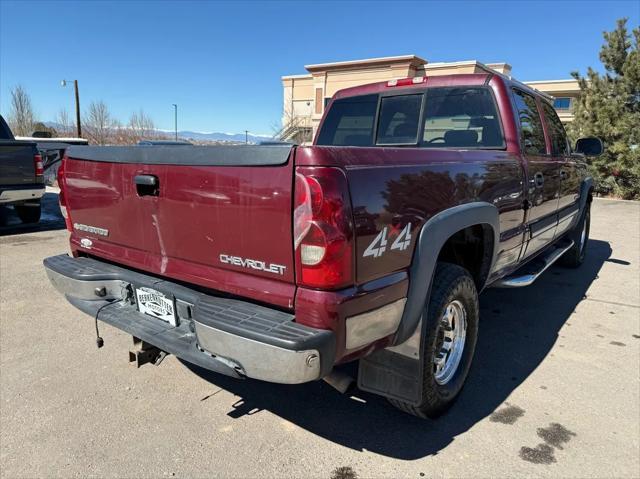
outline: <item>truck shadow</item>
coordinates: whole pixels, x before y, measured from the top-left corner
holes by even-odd
[[[493,413],[519,387],[550,353],[559,336],[559,330],[566,324],[571,325],[571,316],[606,260],[612,255],[608,241],[589,240],[587,260],[579,269],[567,269],[554,266],[535,284],[527,288],[511,290],[490,289],[481,295],[481,325],[474,363],[466,385],[459,399],[447,414],[434,421],[426,421],[399,412],[382,398],[358,390],[342,395],[322,381],[298,386],[277,385],[251,380],[239,381],[184,363],[194,372],[214,385],[224,389],[239,397],[227,415],[236,418],[267,410],[298,426],[326,439],[355,450],[366,450],[398,459],[411,460],[437,453],[479,421]]]
[[[48,192],[43,195],[41,202],[42,206],[41,220],[37,223],[31,224],[23,224],[20,220],[12,207],[8,206],[0,206],[0,236],[4,236],[28,233],[40,231],[45,231],[56,230],[65,228],[65,222],[60,211],[57,193]]]

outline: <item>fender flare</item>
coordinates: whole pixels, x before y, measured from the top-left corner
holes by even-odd
[[[589,176],[582,180],[580,191],[580,200],[579,198],[580,206],[580,212],[582,213],[587,202],[589,198],[589,193],[593,188],[593,178]]]
[[[493,229],[493,247],[490,270],[495,263],[500,235],[498,209],[492,204],[485,202],[473,202],[454,207],[440,212],[428,220],[421,229],[415,249],[409,273],[410,279],[406,305],[394,339],[394,345],[401,344],[411,337],[420,322],[429,293],[439,254],[446,241],[455,233],[468,227],[480,224],[487,224]]]
[[[578,213],[572,221],[571,226],[566,231],[572,231],[574,227],[578,224],[583,215],[588,201],[589,201],[590,193],[593,189],[593,178],[589,176],[583,179],[580,186],[580,195],[578,199]]]

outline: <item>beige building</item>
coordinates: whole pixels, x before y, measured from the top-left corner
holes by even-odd
[[[484,64],[475,60],[444,63],[429,63],[424,59],[414,55],[398,56],[309,65],[305,66],[307,74],[282,76],[284,99],[281,138],[296,141],[300,143],[310,141],[318,125],[328,101],[336,91],[346,88],[365,84],[402,78],[493,71],[506,75],[511,75],[511,66],[506,63],[490,63]],[[573,101],[579,94],[578,82],[572,79],[565,80],[531,81],[523,83],[554,97],[554,105],[562,121],[566,123],[573,119],[571,111]]]
[[[548,94],[554,98],[554,107],[560,119],[563,123],[567,123],[573,121],[573,116],[572,109],[574,100],[580,95],[580,88],[576,79],[572,79],[537,81],[529,81],[523,82],[531,87]]]

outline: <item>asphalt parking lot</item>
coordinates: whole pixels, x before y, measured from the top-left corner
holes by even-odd
[[[169,356],[159,367],[148,365],[138,369],[127,363],[131,337],[104,324],[101,329],[106,347],[96,349],[93,321],[72,307],[49,285],[42,267],[42,258],[67,251],[67,233],[56,209],[56,194],[47,194],[45,220],[36,228],[22,228],[8,210],[0,218],[9,225],[0,227],[0,467],[2,477],[360,477],[640,477],[640,203],[595,199],[587,262],[578,271],[553,266],[535,285],[519,290],[489,290],[481,296],[481,327],[475,362],[467,385],[455,407],[438,421],[419,420],[395,410],[383,399],[357,391],[342,395],[323,382],[292,386],[235,380],[204,371]]]

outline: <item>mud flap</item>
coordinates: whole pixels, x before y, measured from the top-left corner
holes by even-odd
[[[423,354],[422,338],[424,337],[423,327],[424,323],[421,319],[412,335],[402,344],[377,351],[359,361],[358,387],[362,390],[405,402],[413,406],[419,405],[422,401],[423,368],[421,358]]]
[[[386,349],[375,352],[359,361],[358,387],[362,390],[406,402],[412,405],[418,405],[422,399],[422,370],[420,358],[414,358]]]

